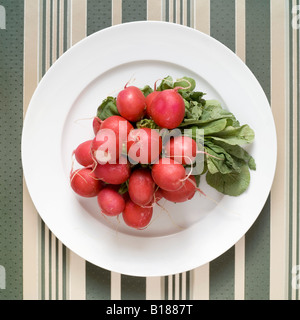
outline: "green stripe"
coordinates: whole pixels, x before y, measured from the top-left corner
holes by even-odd
[[[69,46],[69,41],[68,32],[69,28],[68,27],[70,22],[69,15],[69,9],[68,0],[64,0],[64,26],[63,24],[64,32],[63,50],[63,52],[64,52],[68,50]]]
[[[23,201],[22,194],[23,178],[20,149],[23,118],[23,45],[24,5],[23,1],[13,0],[2,0],[1,5],[5,8],[6,22],[6,29],[0,29],[0,71],[0,112],[1,116],[0,129],[0,208],[0,215],[1,219],[0,228],[0,264],[5,268],[6,274],[6,289],[0,289],[0,299],[22,299],[23,292],[22,281],[23,264],[22,255],[22,242],[23,230],[22,215]]]
[[[105,0],[90,0],[88,1],[87,2],[87,35],[89,35],[100,30],[111,26],[112,24],[112,2]]]
[[[144,277],[136,277],[125,275],[121,275],[121,299],[124,300],[145,300],[146,298],[146,278]]]
[[[122,3],[122,21],[123,23],[127,22],[136,21],[146,20],[147,18],[147,0],[123,0]]]
[[[98,267],[90,263],[86,262],[86,299],[89,300],[110,300],[111,294],[111,272],[107,270]]]
[[[191,0],[187,0],[187,26],[191,27]]]
[[[269,294],[270,286],[269,282],[270,272],[270,198],[269,196],[258,218],[246,235],[245,240],[245,298],[250,299],[265,300],[269,299]],[[257,78],[265,92],[267,97],[270,101],[270,33],[270,1],[252,0],[246,0],[246,62],[248,66]]]
[[[228,299],[234,299],[234,246],[222,255],[216,259],[210,262],[209,267],[210,268],[209,275],[209,295],[211,300]],[[229,48],[234,51],[235,49],[235,0],[211,0],[210,14],[211,18],[210,34]]]
[[[227,251],[223,254],[214,260],[210,262],[209,267],[210,267],[209,274],[210,283],[209,288],[209,300],[233,300],[234,298],[234,246]]]
[[[218,40],[224,44],[233,51],[235,51],[235,0],[210,0],[210,7],[211,25],[210,32],[211,36]]]
[[[169,22],[169,1],[167,0],[165,0],[165,16],[164,18],[166,22]]]

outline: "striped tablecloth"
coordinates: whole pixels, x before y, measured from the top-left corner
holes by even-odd
[[[299,167],[299,98],[299,0],[88,0],[0,0],[0,222],[0,299],[100,299],[104,300],[117,299],[131,300],[158,299],[200,300],[233,299],[259,300],[280,299],[299,300],[300,249],[299,236]],[[42,221],[32,203],[23,178],[20,149],[23,118],[32,95],[40,80],[56,59],[78,41],[99,30],[113,25],[138,20],[161,20],[186,25],[206,33],[222,42],[244,60],[260,82],[270,102],[276,125],[278,138],[278,154],[276,174],[271,192],[258,219],[242,239],[221,256],[205,265],[187,272],[163,277],[132,277],[108,271],[90,264],[69,250],[53,235]]]

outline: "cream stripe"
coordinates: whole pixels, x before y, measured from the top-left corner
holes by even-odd
[[[62,300],[63,298],[63,245],[59,240],[58,243],[58,275],[57,273],[58,281],[58,300]]]
[[[56,272],[56,238],[53,233],[52,235],[51,233],[51,299],[54,300],[56,299],[56,281],[57,277]],[[57,0],[53,0],[52,15],[52,58],[51,65],[57,58],[57,18],[58,20],[57,13]]]
[[[46,40],[45,55],[45,61],[46,73],[50,66],[50,1],[46,1],[46,32],[45,36]]]
[[[180,0],[176,0],[175,14],[176,18],[175,17],[175,22],[179,24],[180,22],[180,17],[181,13],[180,8]]]
[[[56,238],[54,234],[51,234],[51,298],[52,300],[56,300],[56,261]]]
[[[39,234],[40,218],[33,204],[24,180],[23,181],[23,300],[36,300],[40,298],[39,247]],[[30,100],[38,83],[39,75],[38,61],[39,49],[39,33],[38,29],[39,23],[39,2],[35,0],[27,0],[24,4],[24,75],[23,106],[24,114],[26,113]]]
[[[173,0],[166,0],[169,1],[169,22],[174,22],[175,17],[174,19],[173,14]]]
[[[196,300],[209,300],[209,263],[190,271],[190,293],[191,299]],[[210,0],[193,0],[192,5],[192,12],[191,16],[192,18],[192,22],[191,26],[192,26],[196,29],[209,35],[210,33]]]
[[[67,288],[67,295],[68,299],[73,300],[84,300],[86,297],[86,270],[85,268],[86,264],[84,259],[80,257],[70,250],[67,250],[67,267],[68,272],[67,281],[68,279]],[[75,44],[86,36],[87,14],[87,0],[72,0],[70,4],[71,4],[70,35],[71,45]]]
[[[63,54],[64,50],[64,26],[64,2],[61,0],[60,3],[60,9],[59,26],[59,56]]]
[[[87,10],[87,0],[72,0],[71,5],[71,45],[75,44],[86,36],[86,32]]]
[[[298,86],[297,79],[298,68],[297,63],[297,45],[298,47],[297,38],[297,29],[293,29],[292,39],[293,43],[292,51],[293,75],[293,114],[288,116],[293,118],[293,123],[293,173],[294,171],[293,180],[293,200],[292,223],[293,228],[291,231],[293,236],[292,241],[292,267],[297,265],[297,241],[300,241],[297,238],[297,228],[300,226],[297,226],[297,198],[298,194],[297,185],[297,142],[298,138],[297,133],[298,122],[297,115],[297,107],[298,99],[297,90]],[[292,299],[295,300],[296,296],[297,289],[292,287]],[[295,6],[297,1],[293,0],[293,6]],[[288,272],[292,272],[289,269]]]
[[[67,300],[85,300],[86,296],[85,265],[86,265],[84,260],[70,250],[67,250],[67,267],[68,265],[67,271],[68,275],[67,276]]]
[[[147,277],[146,280],[146,300],[162,300],[164,295],[164,278],[162,277]]]
[[[187,282],[186,276],[186,272],[183,272],[182,275],[182,279],[181,284],[182,288],[181,293],[181,300],[186,300],[186,280]]]
[[[58,281],[58,300],[62,300],[63,298],[63,245],[59,240],[58,243],[58,275],[57,273]],[[59,13],[59,17],[57,18],[59,22],[59,40],[58,38],[59,48],[58,53],[60,57],[63,54],[64,50],[64,2],[61,0],[60,3]]]
[[[182,24],[186,26],[187,24],[187,0],[183,0],[182,7],[183,19]]]
[[[243,300],[245,297],[245,237],[243,236],[235,245],[235,269],[234,277],[235,275],[234,284],[234,295],[236,300]],[[236,54],[245,62],[245,42],[245,0],[236,0],[235,3],[236,13],[235,11],[236,17],[236,24],[235,28],[236,38]]]
[[[163,12],[162,0],[148,0],[147,3],[147,20],[152,20],[161,21]]]
[[[286,84],[287,82],[286,71],[287,56],[285,51],[286,37],[286,29],[285,21],[287,9],[284,1],[278,0],[273,0],[271,3],[271,104],[274,118],[277,130],[278,147],[277,166],[274,181],[271,192],[271,219],[270,223],[271,227],[270,248],[270,299],[285,299],[287,296],[287,272],[286,268],[287,256],[287,220],[288,216],[287,181],[287,162],[286,155],[288,154],[287,145],[287,124],[288,118],[285,111],[289,108],[286,100],[287,88]]]
[[[192,300],[209,300],[209,263],[206,264],[200,267],[194,269],[190,272],[191,276],[191,291],[190,295]]]
[[[44,269],[45,277],[45,281],[44,294],[45,300],[49,300],[49,281],[50,277],[49,276],[50,272],[49,265],[49,230],[47,226],[45,224],[44,241],[45,248],[44,250],[45,258],[44,263],[45,261]]]
[[[174,298],[175,300],[179,300],[180,292],[180,276],[179,274],[175,274],[175,283]]]
[[[52,270],[50,266],[51,261],[50,260],[50,248],[49,237],[51,237],[51,233],[48,227],[45,224],[44,243],[44,247],[45,263],[44,267],[45,281],[44,294],[45,300],[47,300],[51,299],[50,292],[50,272],[52,276]],[[46,1],[46,18],[45,25],[46,23],[45,37],[46,41],[45,42],[45,64],[46,72],[50,67],[51,63],[50,58],[51,42],[51,38],[50,31],[51,27],[50,14],[51,10],[50,1]]]
[[[168,278],[168,300],[172,300],[173,298],[173,275],[169,275]]]
[[[121,298],[121,273],[111,272],[111,300],[120,300]]]
[[[236,12],[236,24],[235,28],[236,36],[236,53],[244,62],[246,58],[246,54],[245,39],[246,34],[245,13],[246,9],[245,4],[245,0],[235,0]]]
[[[193,0],[193,9],[194,7],[193,22],[194,28],[198,30],[207,34],[210,34],[210,0]]]
[[[121,24],[122,22],[122,0],[112,0],[112,25]]]
[[[245,237],[243,236],[235,245],[235,256],[234,277],[234,296],[235,300],[244,300],[245,298]]]
[[[52,64],[57,58],[57,23],[58,19],[57,14],[57,0],[53,0],[53,4],[52,23],[52,60]]]

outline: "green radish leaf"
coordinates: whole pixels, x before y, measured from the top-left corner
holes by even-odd
[[[207,172],[206,176],[206,180],[208,184],[220,192],[226,195],[233,196],[238,196],[247,190],[250,182],[250,173],[247,165],[243,165],[239,174],[238,172],[234,172],[226,174],[221,174],[220,172],[213,174]]]
[[[173,89],[174,87],[173,78],[170,76],[168,76],[166,77],[162,80],[160,84],[157,88],[156,90],[158,91],[162,91],[168,89]]]
[[[119,113],[116,104],[116,98],[108,96],[105,100],[104,99],[99,107],[98,106],[97,113],[97,117],[101,119],[102,120],[104,120],[114,115],[119,115]]]
[[[141,90],[143,93],[146,98],[151,92],[152,94],[153,90],[149,85],[145,85],[147,86],[144,86]]]
[[[248,126],[250,125],[244,125],[240,127],[227,126],[223,131],[217,132],[211,138],[215,140],[222,141],[232,145],[239,145],[248,144],[253,142],[255,136],[254,131]]]
[[[189,77],[184,77],[180,79],[175,80],[174,87],[182,87],[187,89],[181,89],[179,90],[180,92],[185,91],[193,91],[195,88],[196,84],[195,80]]]

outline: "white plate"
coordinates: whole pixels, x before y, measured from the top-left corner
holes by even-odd
[[[161,22],[134,22],[115,26],[96,33],[79,42],[56,61],[39,84],[33,96],[25,118],[22,140],[22,159],[25,178],[33,201],[41,217],[53,233],[69,248],[88,261],[103,268],[124,274],[139,276],[159,276],[187,271],[204,264],[219,256],[236,243],[247,231],[259,215],[268,196],[274,176],[276,161],[276,132],[270,107],[263,91],[255,77],[241,60],[226,47],[214,39],[196,30],[176,24]],[[237,117],[241,124],[248,123],[256,133],[255,142],[247,148],[257,161],[257,171],[251,171],[251,183],[247,191],[239,197],[223,196],[207,185],[203,178],[200,185],[209,198],[197,194],[194,199],[183,204],[164,203],[167,212],[156,207],[153,222],[146,230],[138,231],[127,227],[122,220],[103,218],[98,209],[96,198],[89,199],[77,197],[69,186],[69,175],[71,164],[71,154],[78,144],[93,137],[92,120],[98,106],[107,95],[115,95],[121,90],[129,79],[134,78],[134,85],[141,87],[147,84],[153,85],[156,80],[171,74],[173,78],[189,76],[196,80],[197,88],[207,93],[206,98],[217,99]]]

